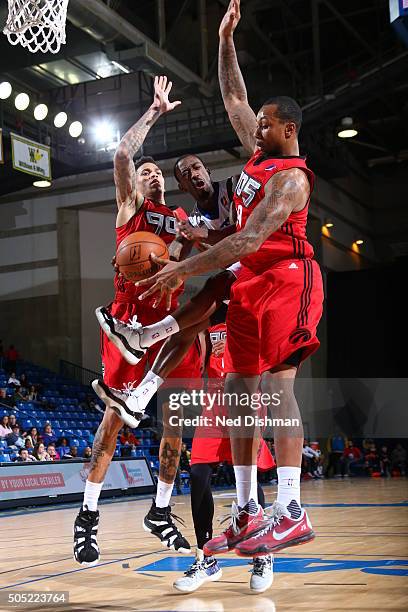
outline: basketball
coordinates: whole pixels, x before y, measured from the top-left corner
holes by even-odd
[[[150,232],[142,231],[129,234],[119,245],[116,254],[116,262],[119,267],[119,270],[127,280],[136,281],[150,277],[157,272],[158,266],[150,260],[150,254],[153,253],[159,257],[168,258],[168,251],[165,242],[158,236]]]

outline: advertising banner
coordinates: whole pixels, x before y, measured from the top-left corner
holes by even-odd
[[[51,158],[50,147],[22,137],[15,134],[11,134],[12,157],[13,163],[13,168],[22,172],[45,179],[51,180]]]

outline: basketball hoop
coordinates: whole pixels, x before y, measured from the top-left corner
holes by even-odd
[[[66,42],[65,28],[66,24],[67,9],[69,0],[8,0],[8,20],[3,31],[12,45],[20,44],[33,53],[39,51],[44,52],[58,53],[62,44]]]

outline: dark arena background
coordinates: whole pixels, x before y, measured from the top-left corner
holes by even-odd
[[[182,101],[146,128],[133,157],[152,156],[164,175],[166,206],[183,208],[189,216],[197,212],[193,197],[180,187],[175,162],[183,155],[198,155],[214,183],[240,175],[249,157],[232,126],[221,95],[218,68],[219,26],[230,4],[227,0],[68,0],[65,43],[57,43],[64,26],[64,0],[0,0],[0,29],[17,27],[17,34],[0,33],[0,612],[11,609],[93,611],[321,611],[408,610],[407,363],[408,173],[408,1],[400,0],[241,0],[241,18],[233,37],[251,108],[256,112],[273,96],[293,97],[302,109],[303,121],[299,136],[300,153],[316,175],[306,232],[323,275],[324,307],[318,330],[320,349],[300,367],[295,389],[303,420],[304,439],[301,467],[302,506],[306,509],[317,537],[300,547],[285,548],[273,555],[268,588],[254,588],[254,581],[266,578],[263,563],[223,551],[217,558],[218,575],[202,564],[203,581],[197,579],[196,538],[191,510],[193,426],[184,429],[181,457],[171,501],[176,526],[192,546],[182,555],[146,532],[146,519],[162,470],[160,445],[165,415],[163,394],[154,395],[138,428],[129,429],[122,421],[99,500],[99,564],[79,565],[73,554],[73,529],[92,464],[107,451],[100,436],[118,417],[100,426],[106,406],[90,383],[103,377],[100,348],[107,342],[95,316],[96,307],[113,302],[117,215],[114,160],[125,134],[149,109],[155,94],[154,78],[163,74],[173,83],[169,101]],[[236,485],[231,461],[211,461],[208,476],[214,499],[214,536],[222,531],[217,518],[230,512]],[[266,498],[266,516],[277,495],[277,466],[262,470],[258,464],[258,479]],[[214,272],[189,277],[179,302],[185,304]],[[273,431],[264,430],[267,449],[276,457]],[[199,511],[212,513],[212,502],[203,498]],[[161,232],[164,215],[157,215],[152,232]],[[45,31],[48,46],[35,48]],[[38,21],[27,30],[24,25],[33,14]],[[179,580],[186,580],[195,585],[182,590]],[[183,374],[177,388],[189,389]]]

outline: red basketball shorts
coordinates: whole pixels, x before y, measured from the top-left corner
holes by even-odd
[[[227,316],[227,343],[224,358],[225,371],[251,375],[261,374],[283,363],[294,353],[301,349],[300,362],[316,351],[320,344],[316,334],[323,307],[323,286],[320,268],[315,260],[283,260],[262,273],[256,274],[243,266],[239,276],[232,287]]]
[[[143,378],[147,369],[151,367],[164,342],[159,342],[150,347],[140,362],[135,366],[130,365],[122,356],[118,350],[108,339],[105,334],[101,331],[101,353],[103,365],[104,381],[108,386],[120,390],[124,384],[134,382],[136,387]],[[112,316],[124,322],[128,322],[135,314],[142,325],[149,325],[158,321],[160,317],[169,314],[142,307],[138,304],[123,302],[113,302],[108,309]],[[201,379],[201,370],[202,358],[199,343],[195,342],[191,347],[181,363],[172,371],[168,378],[175,379]]]

